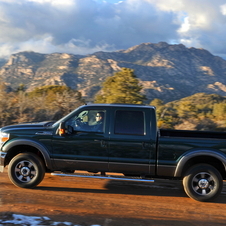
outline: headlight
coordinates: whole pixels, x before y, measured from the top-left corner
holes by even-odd
[[[0,145],[1,145],[7,141],[8,139],[9,141],[9,134],[8,133],[4,133],[0,132]]]

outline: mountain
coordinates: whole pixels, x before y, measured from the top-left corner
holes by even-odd
[[[100,89],[105,78],[112,75],[123,67],[134,69],[135,74],[140,80],[143,86],[143,90],[149,100],[156,98],[162,99],[166,102],[180,99],[200,92],[218,94],[224,96],[226,95],[226,60],[213,55],[205,49],[188,48],[181,44],[177,45],[171,45],[164,42],[156,43],[145,43],[123,50],[112,52],[98,52],[84,56],[62,53],[44,54],[32,52],[22,52],[12,55],[4,65],[0,64],[0,79],[9,86],[14,89],[23,83],[27,88],[29,92],[36,87],[47,85],[65,85],[78,90],[88,99],[92,100],[94,96]]]

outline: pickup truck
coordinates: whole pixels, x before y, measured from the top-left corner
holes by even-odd
[[[162,130],[157,128],[156,111],[155,106],[111,104],[88,104],[78,108],[56,122],[50,122],[28,123],[6,126],[0,129],[0,173],[7,165],[9,178],[15,186],[23,188],[32,188],[38,185],[43,179],[46,171],[55,175],[96,178],[153,182],[155,178],[181,180],[185,191],[189,197],[198,201],[212,201],[220,195],[223,187],[223,182],[226,178],[226,133],[222,132],[189,131],[175,130]],[[80,170],[88,173],[79,174]]]

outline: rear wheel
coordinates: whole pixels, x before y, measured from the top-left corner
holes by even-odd
[[[8,168],[8,175],[12,183],[18,187],[25,188],[32,188],[36,186],[43,180],[45,173],[45,168],[41,159],[36,155],[32,153],[21,153],[13,158],[10,162]]]
[[[183,183],[184,189],[186,193],[189,197],[198,201],[211,201],[215,199],[221,193],[223,185],[223,180],[221,175],[217,169],[210,165],[206,164],[200,164],[192,167],[187,171],[184,178],[183,179]]]

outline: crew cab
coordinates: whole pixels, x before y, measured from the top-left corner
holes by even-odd
[[[8,166],[8,176],[13,184],[22,188],[32,188],[38,185],[43,179],[46,172],[50,172],[54,175],[96,178],[153,182],[155,178],[182,180],[185,192],[190,197],[199,201],[211,201],[220,195],[223,187],[223,181],[226,177],[226,133],[222,132],[189,131],[175,130],[161,130],[157,129],[156,110],[154,106],[113,104],[88,104],[80,107],[56,122],[50,122],[28,123],[6,126],[0,129],[0,172],[4,172],[4,167]],[[87,171],[87,174],[78,174],[80,170]],[[101,122],[97,120],[98,116],[102,118]]]

